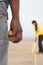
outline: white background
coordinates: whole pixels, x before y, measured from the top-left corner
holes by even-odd
[[[31,23],[33,19],[34,20],[37,20],[43,27],[43,0],[20,0],[20,10],[19,8],[20,16],[19,14],[21,24],[23,29],[23,37],[28,37],[26,38],[33,37],[34,33],[34,29]],[[9,16],[8,25],[9,28],[7,29],[9,30],[10,27],[9,27],[11,20],[12,17],[10,7],[9,5],[8,12]]]

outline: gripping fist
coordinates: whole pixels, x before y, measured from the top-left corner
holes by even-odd
[[[21,41],[22,39],[22,28],[20,23],[19,20],[12,19],[11,23],[10,24],[10,30],[8,32],[8,37],[9,41],[14,42],[12,43],[17,43]]]

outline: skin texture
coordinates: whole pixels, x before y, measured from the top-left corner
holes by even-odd
[[[10,29],[8,33],[8,37],[10,41],[17,43],[21,41],[22,39],[22,29],[19,18],[19,0],[9,0],[12,13],[12,19],[10,25]],[[12,35],[13,35],[13,36],[12,37]]]

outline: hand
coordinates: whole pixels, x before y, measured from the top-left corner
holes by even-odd
[[[16,18],[16,20],[13,18],[10,24],[10,30],[17,32],[22,32],[23,31],[21,25],[18,18],[17,20]]]
[[[19,20],[15,19],[17,20],[13,19],[12,20],[10,24],[10,30],[8,31],[8,35],[9,41],[11,41],[15,43],[17,43],[21,41],[22,39],[22,28],[20,23]]]

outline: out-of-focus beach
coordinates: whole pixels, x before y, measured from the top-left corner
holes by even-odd
[[[26,39],[28,38],[24,39],[19,43],[17,44],[18,43],[13,44],[13,43],[9,41],[9,46],[8,59],[8,65],[39,65],[43,65],[43,54],[37,54],[35,59],[35,54],[31,54],[32,46],[34,41],[32,40],[34,39]],[[38,51],[38,47],[36,45],[36,49],[35,52],[37,52]],[[35,64],[35,63],[36,63],[37,64]]]

